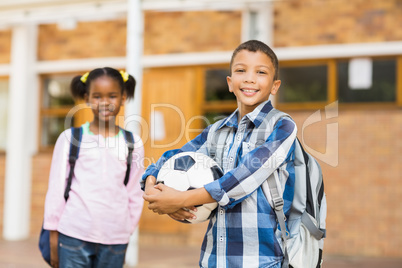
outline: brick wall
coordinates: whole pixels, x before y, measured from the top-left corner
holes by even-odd
[[[209,12],[145,12],[144,54],[155,54],[233,50],[240,43],[241,35],[241,12],[225,12],[211,11]],[[126,20],[115,20],[117,21],[93,22],[79,22],[74,30],[60,30],[56,24],[40,25],[39,30],[38,60],[54,60],[101,57],[121,57],[126,55]]]
[[[402,1],[398,0],[324,0],[291,0],[287,1],[276,1],[274,5],[274,43],[275,47],[316,45],[321,44],[356,43],[367,42],[377,42],[402,40]]]
[[[0,32],[0,64],[6,64],[10,62],[11,52],[11,31],[9,30],[5,31],[5,30],[1,31]]]
[[[401,257],[402,237],[402,212],[400,205],[402,198],[402,181],[400,180],[402,172],[402,143],[399,138],[402,134],[402,115],[399,110],[348,110],[340,108],[339,117],[331,120],[325,120],[325,114],[323,121],[307,127],[304,131],[305,140],[306,144],[315,150],[325,153],[326,137],[326,124],[333,123],[338,123],[339,129],[339,164],[335,168],[320,161],[323,172],[328,205],[327,228],[327,238],[325,244],[325,253],[331,254],[357,256],[356,255]],[[303,123],[312,112],[289,112],[297,123],[299,130],[297,135],[301,136]]]
[[[116,20],[114,21],[84,22],[78,22],[76,29],[70,30],[60,30],[56,24],[39,25],[38,60],[53,60],[72,59],[85,58],[108,57],[124,57],[126,54],[126,20]]]
[[[232,51],[241,41],[241,12],[227,12],[211,11],[197,12],[145,12],[144,54],[157,54],[212,51]]]

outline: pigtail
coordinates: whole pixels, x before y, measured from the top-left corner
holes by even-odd
[[[86,84],[82,82],[81,78],[83,77],[80,75],[78,75],[73,78],[70,85],[70,90],[73,97],[73,98],[78,99],[84,99],[86,92]]]
[[[131,99],[134,98],[134,94],[135,90],[136,82],[135,78],[131,75],[130,76],[129,74],[128,79],[125,83],[125,90],[127,98],[127,99]]]

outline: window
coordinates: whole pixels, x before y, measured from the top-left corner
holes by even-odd
[[[41,148],[45,148],[54,145],[60,133],[71,126],[72,118],[66,118],[67,114],[74,105],[74,101],[70,93],[69,87],[73,75],[55,75],[51,76],[43,77],[42,82],[43,86],[42,95],[41,111],[40,112],[41,116],[40,143]]]
[[[204,121],[203,123],[204,127],[230,115],[237,107],[235,95],[229,91],[226,78],[230,75],[230,71],[228,66],[226,67],[210,67],[202,68],[204,76],[203,77],[203,82],[204,88],[200,89],[205,93],[202,107],[204,116]]]
[[[402,57],[384,58],[373,57],[371,58],[349,59],[334,59],[315,61],[285,62],[280,62],[280,68],[279,75],[282,82],[279,92],[275,97],[277,107],[284,110],[291,109],[318,109],[337,100],[344,105],[353,104],[369,104],[371,105],[385,103],[386,105],[393,104],[400,107],[402,104],[402,77],[397,75],[398,70],[402,74]],[[356,70],[355,76],[348,77],[354,72],[351,70]]]
[[[236,100],[235,95],[228,91],[227,78],[230,74],[229,69],[207,69],[205,75],[205,82],[206,86],[205,90],[206,94],[206,101],[217,101],[232,100]]]
[[[396,102],[396,59],[374,59],[372,62],[372,72],[370,86],[363,88],[351,88],[348,82],[350,78],[349,75],[349,61],[341,61],[337,63],[338,79],[338,83],[339,101],[344,103],[357,102]]]
[[[8,110],[8,87],[9,87],[8,83],[8,79],[2,78],[0,78],[0,151],[5,151],[6,147],[7,124]]]
[[[318,65],[316,66],[285,67],[280,68],[279,75],[280,73],[281,86],[279,92],[279,101],[282,103],[309,102],[315,102],[319,101],[323,102],[327,101],[327,86],[328,82],[327,75],[327,65]]]

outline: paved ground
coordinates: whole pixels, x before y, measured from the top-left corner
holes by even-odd
[[[137,268],[192,268],[197,267],[199,252],[199,247],[168,246],[140,246],[139,261]],[[32,238],[27,240],[13,242],[0,240],[0,268],[44,268],[48,267],[42,259],[37,247],[37,238]],[[399,259],[364,258],[357,258],[329,256],[324,256],[324,268],[372,268],[376,267],[387,268],[402,268],[402,257]]]

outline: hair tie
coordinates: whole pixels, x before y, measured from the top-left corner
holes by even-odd
[[[126,72],[122,70],[121,69],[120,73],[122,77],[124,82],[127,82],[129,78],[129,74]]]
[[[85,84],[87,80],[89,73],[90,72],[86,72],[85,74],[81,76],[80,81],[81,79],[81,82]]]

